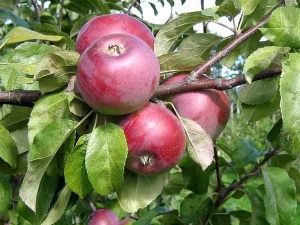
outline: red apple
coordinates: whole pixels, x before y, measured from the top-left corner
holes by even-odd
[[[108,15],[104,15],[98,16],[88,21],[81,29],[77,37],[76,44],[76,48],[75,46],[76,51],[82,54],[87,47],[95,40],[104,36],[115,33],[121,33],[130,34],[139,38],[145,42],[152,50],[154,47],[154,37],[151,31],[147,26],[137,19],[128,15],[124,14],[110,14]]]
[[[160,68],[158,60],[152,50],[140,39],[134,36],[126,34],[111,34],[97,40],[89,46],[79,59],[77,78],[77,89],[83,98],[90,107],[101,113],[111,115],[121,115],[130,113],[138,109],[148,102],[152,96],[158,84],[160,75]]]
[[[183,155],[186,145],[186,138],[184,129],[176,116],[169,110],[165,107],[154,103],[149,103],[137,111],[124,117],[120,120],[119,124],[123,129],[127,140],[128,148],[128,155],[126,163],[126,167],[136,173],[142,175],[154,175],[163,173],[169,170],[176,165]]]
[[[193,120],[199,124],[213,139],[217,138],[221,133],[225,127],[229,119],[230,113],[230,100],[225,92],[213,89],[207,89],[199,91],[194,91],[176,94],[170,97],[171,102],[174,104],[180,116]],[[173,77],[164,82],[163,85],[172,84],[183,80],[188,74],[181,74]]]
[[[121,220],[119,224],[120,225],[127,225],[132,224],[135,220],[131,218],[126,218],[122,220]]]
[[[113,211],[106,209],[101,209],[96,211],[95,211],[92,216],[92,218],[89,223],[89,225],[119,225],[119,220],[117,216]]]

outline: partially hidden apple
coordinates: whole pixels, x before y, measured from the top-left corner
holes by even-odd
[[[98,39],[84,51],[79,60],[78,64],[77,81],[76,88],[88,105],[95,110],[101,113],[109,115],[123,115],[135,111],[147,103],[152,96],[158,84],[160,76],[160,66],[157,58],[151,48],[140,39],[134,36],[126,34],[111,34]]]
[[[212,138],[212,139],[216,139],[221,133],[225,127],[229,119],[230,115],[230,100],[225,92],[213,89],[206,89],[204,90],[194,91],[181,93],[173,95],[168,98],[174,105],[180,116],[190,119],[198,123]],[[172,84],[179,82],[185,79],[188,74],[179,74],[172,77],[164,82],[163,85]],[[203,79],[208,79],[206,78],[200,78]]]
[[[95,40],[104,36],[115,33],[122,33],[134,35],[144,41],[152,50],[154,47],[154,36],[150,29],[143,23],[137,19],[131,16],[124,14],[110,14],[106,15],[103,15],[95,17],[88,21],[81,29],[78,34],[75,47],[76,51],[82,54],[87,47]]]
[[[92,217],[89,223],[89,225],[119,225],[119,220],[117,216],[113,211],[106,209],[100,209],[96,211],[92,214]]]
[[[128,154],[126,162],[126,167],[137,174],[144,175],[152,175],[161,174],[168,171],[176,165],[183,155],[186,145],[186,137],[184,129],[178,119],[170,110],[163,106],[153,103],[149,103],[137,111],[124,117],[120,120],[119,125],[123,128],[128,146]]]
[[[120,225],[128,225],[133,224],[134,221],[135,223],[135,220],[131,218],[126,218],[122,220],[121,220],[119,224]]]

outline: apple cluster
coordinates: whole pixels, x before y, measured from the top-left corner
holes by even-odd
[[[97,112],[107,115],[121,117],[118,123],[124,131],[128,146],[128,155],[125,167],[138,174],[145,175],[154,175],[164,173],[174,167],[183,156],[187,141],[184,128],[177,117],[166,107],[149,101],[159,84],[160,78],[160,65],[153,50],[155,39],[150,29],[140,21],[128,15],[122,14],[113,14],[111,15],[101,15],[90,20],[81,28],[76,41],[76,49],[81,55],[79,60],[76,87],[85,102]],[[225,92],[213,90],[176,94],[169,99],[175,106],[180,116],[195,120],[214,139],[222,132],[229,118],[230,106],[229,100]],[[187,74],[181,74],[166,81],[163,85],[175,83],[184,79]]]

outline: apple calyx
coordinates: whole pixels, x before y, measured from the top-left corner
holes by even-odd
[[[112,43],[110,46],[109,44],[108,50],[108,54],[115,56],[118,56],[119,55],[123,52],[123,48],[119,45],[115,44],[113,45]]]

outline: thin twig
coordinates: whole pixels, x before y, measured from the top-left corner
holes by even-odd
[[[137,0],[132,0],[128,8],[127,14],[130,15],[131,13],[131,11],[134,5],[136,4]]]
[[[203,22],[203,33],[207,33],[207,22]],[[205,9],[204,0],[202,0],[200,1],[201,7],[201,11]]]
[[[219,159],[217,151],[217,148],[215,144],[214,147],[214,151],[215,165],[216,169],[217,183],[217,190],[219,194],[221,194],[222,188],[222,183],[220,170]]]
[[[280,147],[278,146],[275,148],[267,154],[265,156],[262,161],[261,161],[252,169],[244,176],[238,181],[234,181],[230,186],[222,190],[222,191],[214,205],[214,210],[211,210],[211,212],[205,219],[203,223],[205,225],[207,225],[208,224],[210,219],[212,216],[214,211],[218,208],[227,200],[229,195],[234,191],[241,187],[248,179],[255,175],[259,173],[259,170],[263,167],[265,163],[271,159],[271,158],[279,153],[280,149]]]
[[[33,6],[35,11],[36,20],[39,24],[41,22],[40,17],[39,8],[37,4],[39,4],[35,1],[37,0],[31,0]]]
[[[60,3],[61,7],[60,8],[59,18],[58,25],[59,32],[60,31],[62,30],[62,26],[63,14],[64,4],[64,0],[61,0]]]
[[[229,30],[235,35],[236,35],[236,33],[235,29],[232,28],[228,26],[227,25],[217,21],[207,21],[207,23],[214,23],[223,27]]]

